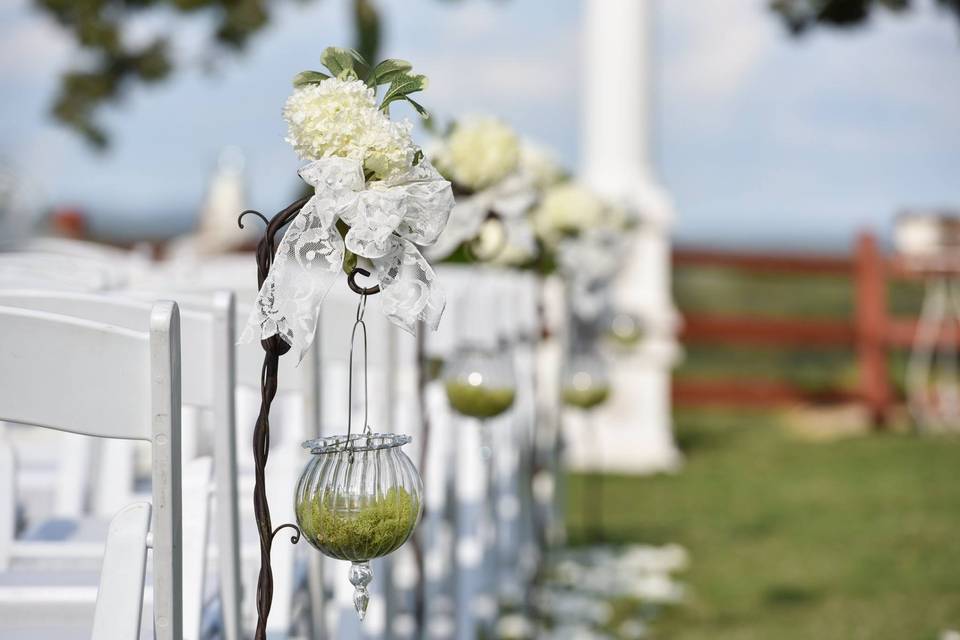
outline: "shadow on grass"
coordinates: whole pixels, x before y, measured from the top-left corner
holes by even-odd
[[[823,598],[823,594],[821,590],[793,584],[775,584],[767,588],[764,592],[762,597],[765,604],[777,607],[791,607],[802,606],[816,603]]]

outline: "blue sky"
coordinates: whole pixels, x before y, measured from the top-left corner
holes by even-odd
[[[788,38],[761,0],[660,0],[657,24],[655,153],[659,175],[677,204],[676,236],[685,243],[838,248],[847,244],[856,230],[868,225],[885,234],[896,211],[905,206],[960,205],[960,29],[926,0],[906,19],[879,18],[856,32],[824,31],[798,41]],[[295,72],[312,67],[325,44],[349,44],[347,3],[341,0],[283,4],[271,27],[240,58],[222,58],[214,75],[201,71],[204,35],[211,25],[202,20],[177,29],[177,57],[189,69],[161,87],[134,90],[121,105],[102,114],[115,139],[109,154],[99,155],[45,116],[58,72],[77,55],[63,35],[25,0],[0,0],[0,152],[32,186],[38,202],[81,205],[100,222],[152,227],[186,223],[198,205],[221,147],[239,145],[247,156],[250,205],[270,212],[281,208],[294,192],[298,160],[283,140],[284,126],[279,113]],[[589,71],[580,64],[580,0],[461,0],[380,0],[387,27],[385,54],[409,59],[432,80],[423,101],[441,116],[487,112],[501,115],[528,136],[550,145],[570,167],[577,167],[580,76]],[[135,39],[170,24],[170,15],[147,15],[127,35]]]

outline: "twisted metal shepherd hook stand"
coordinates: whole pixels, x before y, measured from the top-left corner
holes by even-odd
[[[297,525],[289,522],[273,528],[266,492],[265,469],[269,453],[270,433],[270,410],[277,391],[279,358],[290,350],[290,345],[283,341],[277,334],[260,342],[265,352],[261,377],[261,404],[253,435],[253,448],[255,468],[254,508],[260,543],[260,559],[261,563],[258,579],[256,597],[258,617],[254,639],[266,640],[266,630],[273,597],[273,575],[271,561],[271,550],[274,539],[281,530],[288,528],[294,532],[290,539],[293,544],[299,543],[301,533]],[[296,217],[310,197],[303,197],[293,202],[270,220],[255,210],[246,210],[238,216],[238,225],[243,229],[243,218],[247,215],[254,215],[266,224],[265,234],[258,244],[256,254],[258,269],[258,290],[262,288],[274,259],[280,230]],[[355,282],[356,275],[370,276],[366,269],[356,267],[348,274],[347,281],[350,289],[364,296],[380,293],[380,286],[362,287]]]

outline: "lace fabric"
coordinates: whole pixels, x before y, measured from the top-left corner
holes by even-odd
[[[575,316],[582,320],[596,320],[607,310],[611,302],[609,289],[626,252],[626,237],[624,233],[603,229],[589,229],[576,238],[566,239],[560,243],[557,254],[558,270],[567,282],[570,289],[570,307]]]
[[[298,174],[317,190],[288,227],[240,339],[246,342],[278,335],[302,357],[312,342],[321,304],[340,273],[345,249],[369,260],[380,286],[383,312],[392,322],[413,334],[419,319],[435,330],[445,305],[445,296],[436,281],[436,275],[417,247],[434,243],[443,231],[454,202],[451,187],[428,162],[423,161],[408,172],[389,181],[365,183],[361,162],[346,158],[325,158],[306,165]],[[338,218],[350,226],[345,238],[341,237],[335,226]]]
[[[525,214],[536,201],[537,193],[532,176],[519,172],[511,175],[495,185],[464,198],[460,198],[451,212],[447,226],[434,244],[426,250],[427,257],[433,261],[445,258],[455,251],[462,243],[474,239],[478,234],[489,212],[493,211],[501,216],[508,235],[508,243],[526,247],[531,243],[526,240],[533,235],[524,231],[530,226]]]

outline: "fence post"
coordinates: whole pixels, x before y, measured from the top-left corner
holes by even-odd
[[[886,344],[887,317],[886,284],[883,260],[875,236],[868,232],[861,232],[857,238],[855,257],[855,311],[856,345],[859,373],[860,390],[875,428],[885,428],[891,398],[891,394],[887,369]]]

